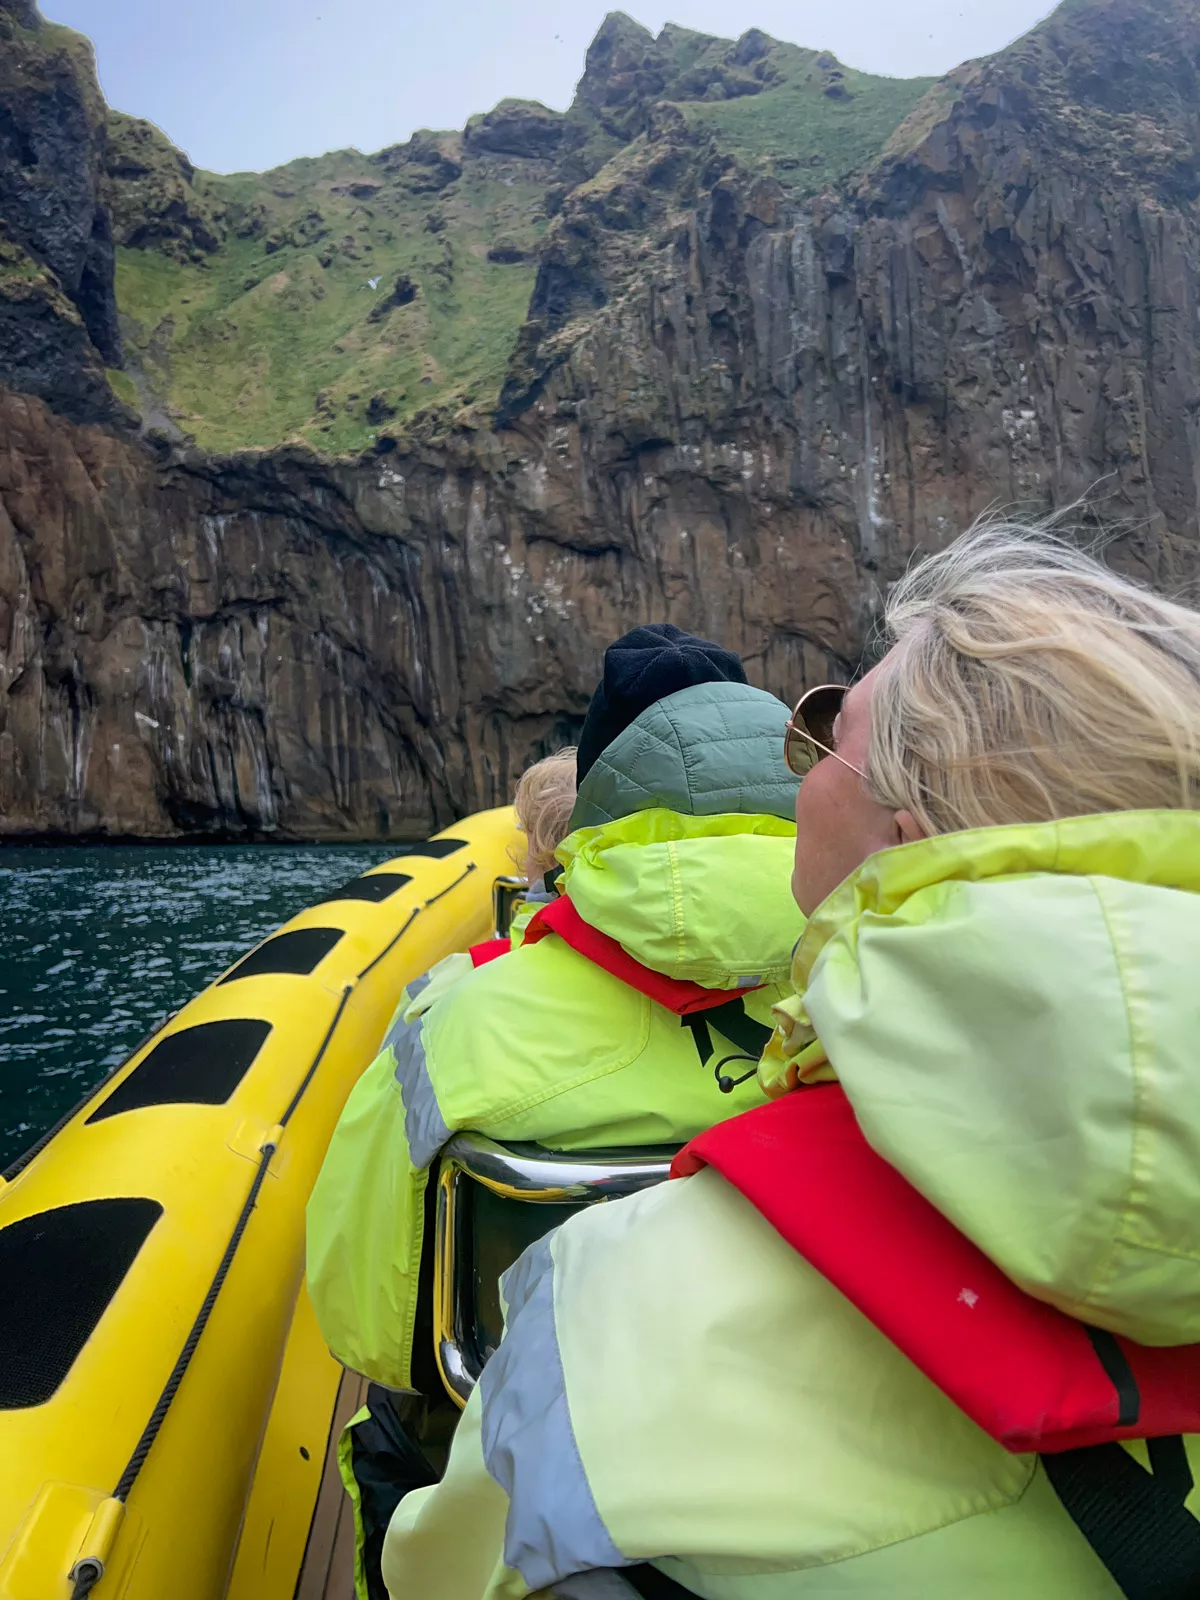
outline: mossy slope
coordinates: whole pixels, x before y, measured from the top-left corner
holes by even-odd
[[[108,165],[118,248],[117,287],[127,365],[149,415],[215,449],[270,445],[298,437],[334,453],[362,449],[382,426],[405,426],[420,418],[434,427],[492,412],[529,305],[549,218],[606,195],[620,196],[663,134],[671,148],[666,183],[678,205],[690,203],[697,174],[714,157],[770,172],[795,199],[835,182],[876,154],[928,87],[927,81],[876,78],[843,69],[832,56],[777,42],[755,29],[733,43],[669,25],[657,38],[620,13],[608,17],[591,48],[575,102],[565,117],[533,102],[508,100],[461,132],[428,132],[370,157],[353,150],[297,161],[265,174],[200,174],[151,125],[113,114]],[[633,247],[644,221],[635,202],[619,222]]]
[[[203,176],[205,213],[221,237],[212,251],[180,249],[178,240],[118,248],[117,287],[127,359],[184,430],[212,449],[270,445],[298,435],[335,452],[361,448],[381,422],[429,408],[453,409],[492,397],[531,292],[546,164],[495,155],[463,163],[458,135],[431,137],[427,146],[445,153],[445,168],[349,151],[297,162],[264,176]],[[518,260],[488,261],[488,249],[501,237],[514,244]],[[395,293],[402,278],[416,293]]]

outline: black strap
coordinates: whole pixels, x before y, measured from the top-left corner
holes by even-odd
[[[702,1065],[706,1065],[714,1053],[709,1024],[714,1025],[719,1033],[756,1061],[760,1058],[772,1036],[771,1028],[755,1020],[746,1013],[743,996],[738,997],[704,1011],[685,1014],[681,1017],[681,1024],[691,1030]]]
[[[643,1600],[696,1600],[694,1592],[687,1589],[649,1564],[622,1569],[622,1574]]]
[[[1132,1427],[1139,1421],[1141,1399],[1135,1376],[1115,1336],[1106,1330],[1086,1325],[1086,1332],[1099,1360],[1116,1391],[1118,1399],[1117,1426]]]
[[[1194,1480],[1184,1439],[1179,1435],[1149,1439],[1147,1446],[1150,1468],[1155,1478],[1181,1505],[1187,1500],[1194,1487]]]
[[[714,1053],[714,1048],[705,1012],[682,1014],[681,1021],[682,1026],[690,1030],[702,1066],[706,1065]]]
[[[1117,1442],[1042,1456],[1043,1465],[1059,1499],[1128,1600],[1195,1600],[1200,1593],[1200,1521],[1187,1510],[1184,1503],[1194,1484],[1182,1438],[1176,1437],[1149,1440],[1150,1473]]]

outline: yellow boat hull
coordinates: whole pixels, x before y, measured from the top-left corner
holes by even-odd
[[[324,929],[337,941],[311,972],[226,976],[185,1007],[80,1109],[14,1180],[0,1188],[0,1264],[7,1238],[29,1254],[47,1220],[65,1230],[95,1202],[133,1199],[162,1208],[52,1395],[40,1398],[37,1349],[26,1403],[0,1408],[0,1600],[70,1600],[72,1570],[82,1557],[103,1565],[96,1600],[292,1600],[309,1537],[342,1370],[323,1347],[303,1285],[304,1209],[335,1123],[353,1083],[377,1050],[403,985],[443,956],[488,935],[493,880],[512,871],[510,848],[518,837],[510,808],[475,816],[438,837],[464,842],[438,860],[414,852],[365,876],[401,872],[411,879],[379,902],[336,899],[301,913],[282,933]],[[153,1067],[128,1084],[165,1040],[203,1024],[249,1019],[271,1029],[229,1096],[216,1104],[160,1099],[171,1072]],[[204,1329],[125,1502],[112,1499],[189,1337],[256,1181],[261,1187]],[[45,1326],[46,1365],[65,1359]],[[154,1104],[138,1086],[151,1077],[161,1094]],[[47,1285],[50,1305],[64,1285]],[[218,1079],[230,1063],[211,1063]]]

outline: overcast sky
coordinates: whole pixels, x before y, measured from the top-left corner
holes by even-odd
[[[111,106],[153,120],[200,166],[216,171],[261,170],[296,157],[352,145],[369,152],[406,138],[418,127],[454,128],[506,96],[534,98],[565,110],[583,66],[586,49],[609,7],[604,0],[268,0],[41,0],[44,15],[88,34],[95,43],[102,83]],[[849,66],[897,76],[940,74],[966,59],[998,50],[1054,9],[1046,0],[782,0],[649,0],[628,9],[655,33],[666,21],[733,38],[752,25],[797,44],[832,50]]]

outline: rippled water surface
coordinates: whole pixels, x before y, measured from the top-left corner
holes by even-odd
[[[395,853],[386,846],[190,846],[68,847],[16,846],[0,849],[0,915],[3,925],[0,965],[0,1169],[32,1143],[160,1021],[202,989],[246,949],[322,895]]]

